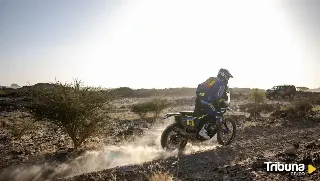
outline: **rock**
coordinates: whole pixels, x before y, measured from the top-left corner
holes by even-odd
[[[296,155],[297,153],[298,148],[299,150],[299,144],[295,144],[297,143],[294,144],[290,147],[285,150],[284,153],[288,155]]]

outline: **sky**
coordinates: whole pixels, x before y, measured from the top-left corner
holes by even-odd
[[[107,87],[156,88],[181,87],[195,87],[209,77],[216,76],[219,68],[227,68],[235,77],[228,82],[231,87],[268,88],[280,84],[291,84],[313,88],[320,88],[320,53],[320,20],[320,1],[314,0],[303,1],[293,0],[203,0],[199,1],[183,0],[77,0],[0,0],[0,85],[10,85],[14,83],[22,85],[56,81],[69,82],[74,78],[82,80],[86,85]]]

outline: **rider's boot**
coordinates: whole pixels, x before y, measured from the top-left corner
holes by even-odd
[[[210,139],[210,136],[209,136],[207,131],[206,128],[207,125],[205,123],[199,132],[198,135],[206,139]]]

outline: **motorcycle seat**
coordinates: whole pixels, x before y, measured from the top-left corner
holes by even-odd
[[[180,111],[179,113],[185,116],[194,116],[194,111]]]

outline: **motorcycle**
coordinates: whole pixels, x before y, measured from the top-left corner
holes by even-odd
[[[197,125],[195,125],[194,119],[195,119],[193,111],[181,111],[177,113],[167,113],[162,119],[167,119],[171,117],[174,117],[175,122],[167,127],[163,132],[161,136],[161,140],[160,140],[162,148],[168,151],[172,151],[176,149],[180,151],[184,149],[188,142],[201,142],[209,140],[217,134],[217,142],[221,145],[227,145],[231,144],[234,139],[236,135],[236,122],[230,117],[224,117],[224,114],[228,111],[233,111],[230,107],[229,108],[231,100],[229,91],[227,91],[227,102],[225,107],[220,108],[220,112],[217,112],[218,116],[213,120],[203,120],[206,125],[207,123],[207,131],[210,139],[206,139],[198,136],[197,131],[198,133]],[[231,133],[231,137],[225,141],[223,138],[227,133]],[[212,103],[206,103],[208,102],[200,101],[203,103],[213,107]],[[230,123],[231,125],[230,127],[226,124]],[[232,128],[232,131],[229,129]]]

